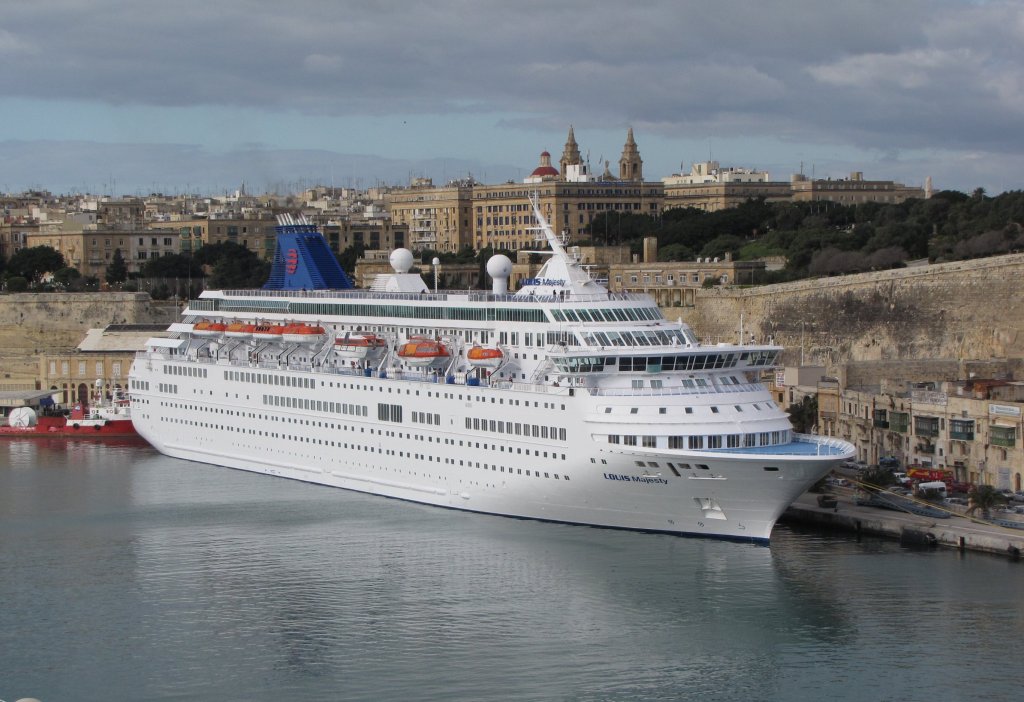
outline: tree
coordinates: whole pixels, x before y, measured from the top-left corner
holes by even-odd
[[[81,274],[77,269],[70,267],[64,267],[53,273],[53,282],[60,288],[66,290],[77,290],[81,288]]]
[[[967,510],[967,515],[972,515],[976,510],[980,510],[982,518],[989,519],[991,509],[1006,502],[1006,498],[992,486],[988,485],[975,485],[968,494],[969,506]]]
[[[22,276],[32,284],[37,284],[46,273],[56,271],[66,266],[64,256],[50,246],[37,246],[18,250],[12,255],[7,264],[8,275]]]
[[[145,278],[159,278],[168,279],[193,277],[197,279],[203,276],[202,268],[192,257],[180,254],[171,254],[161,257],[147,260],[141,267],[141,272]]]
[[[343,270],[350,274],[354,273],[356,264],[359,258],[363,256],[366,250],[366,246],[361,243],[354,243],[336,255],[336,257]]]
[[[870,492],[876,492],[896,483],[895,475],[891,469],[878,466],[874,466],[864,471],[860,478],[864,488]]]
[[[805,396],[799,404],[791,404],[787,410],[795,430],[801,433],[810,433],[817,424],[818,408],[817,396]]]
[[[111,262],[106,268],[105,277],[107,284],[118,285],[122,284],[127,280],[128,274],[128,269],[122,254],[120,248],[115,248]]]
[[[681,261],[691,260],[694,255],[692,250],[688,247],[682,244],[677,243],[668,245],[664,247],[659,247],[658,252],[658,260],[662,262]]]
[[[260,259],[257,254],[242,245],[232,242],[220,242],[200,248],[192,259],[194,263],[208,266],[213,270],[207,284],[211,287],[219,289],[236,288],[257,288],[263,285],[269,277],[271,264]]]
[[[25,292],[28,288],[28,280],[21,276],[13,276],[6,279],[6,288],[8,292]]]

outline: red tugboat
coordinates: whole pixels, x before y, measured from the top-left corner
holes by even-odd
[[[109,404],[95,407],[89,407],[77,402],[72,408],[69,414],[39,415],[31,407],[20,407],[13,409],[8,418],[8,424],[0,427],[0,438],[13,437],[121,438],[138,436],[130,416],[130,406],[128,397],[123,391],[118,390]]]

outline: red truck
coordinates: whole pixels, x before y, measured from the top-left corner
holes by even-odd
[[[917,482],[929,482],[940,481],[946,484],[947,488],[950,493],[968,493],[971,487],[970,483],[964,483],[956,480],[953,471],[921,467],[908,467],[906,472],[908,477]]]

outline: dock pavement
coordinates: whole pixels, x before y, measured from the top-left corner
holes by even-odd
[[[948,547],[966,551],[977,551],[1006,556],[1018,561],[1024,553],[1024,529],[1007,528],[983,519],[954,513],[948,518],[932,518],[891,510],[857,504],[854,488],[832,487],[829,494],[837,498],[837,507],[821,507],[818,503],[818,494],[806,493],[796,500],[784,513],[782,521],[805,523],[862,534],[869,534],[899,539],[903,545],[925,547]]]

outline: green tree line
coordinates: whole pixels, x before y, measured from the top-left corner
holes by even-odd
[[[636,214],[602,213],[589,227],[590,244],[628,244],[638,254],[643,237],[657,237],[660,261],[691,260],[695,257],[721,257],[730,252],[739,261],[771,256],[786,257],[785,270],[764,277],[760,283],[905,266],[906,261],[926,258],[936,262],[995,255],[1024,249],[1024,191],[1013,191],[989,198],[980,188],[970,195],[954,191],[940,191],[928,199],[912,199],[896,204],[875,203],[845,204],[821,201],[801,203],[767,203],[762,199],[750,200],[735,208],[711,212],[690,208],[668,210],[659,217]]]

